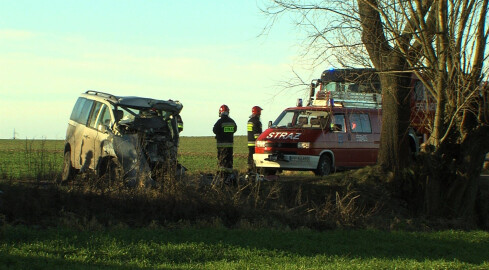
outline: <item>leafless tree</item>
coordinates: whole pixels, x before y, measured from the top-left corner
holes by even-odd
[[[383,106],[382,141],[378,164],[383,170],[393,172],[399,186],[408,187],[408,193],[417,199],[417,208],[427,214],[473,219],[481,169],[485,154],[489,151],[488,87],[486,82],[488,53],[486,49],[488,41],[488,0],[301,0],[272,0],[264,3],[262,9],[270,18],[270,26],[278,19],[287,14],[294,18],[299,31],[306,33],[304,54],[312,56],[315,64],[334,63],[346,67],[373,66],[378,71],[382,86]],[[429,151],[420,156],[425,166],[416,171],[416,180],[407,185],[403,174],[412,164],[408,155],[407,133],[410,123],[410,77],[413,72],[418,77],[436,100],[436,111],[430,129],[431,135],[427,143]]]

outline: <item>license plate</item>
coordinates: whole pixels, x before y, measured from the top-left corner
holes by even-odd
[[[309,161],[310,159],[310,157],[306,156],[290,156],[290,161]]]

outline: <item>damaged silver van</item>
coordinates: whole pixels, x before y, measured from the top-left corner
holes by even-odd
[[[178,119],[183,106],[179,101],[167,100],[159,100],[148,98],[128,96],[123,97],[96,91],[90,90],[80,95],[71,114],[67,130],[64,151],[64,161],[61,179],[63,182],[72,179],[77,173],[92,170],[100,177],[106,177],[110,180],[122,179],[128,183],[140,183],[144,181],[153,180],[158,172],[170,170],[175,170],[180,166],[177,161],[177,154],[179,139]]]

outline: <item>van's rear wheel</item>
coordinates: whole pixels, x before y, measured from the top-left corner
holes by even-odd
[[[72,165],[71,160],[71,151],[66,151],[64,155],[63,166],[63,168],[61,178],[61,182],[65,182],[73,179],[76,171]]]
[[[315,175],[320,176],[325,176],[330,174],[332,170],[332,163],[330,157],[327,155],[322,155],[319,160],[317,169],[314,171]]]

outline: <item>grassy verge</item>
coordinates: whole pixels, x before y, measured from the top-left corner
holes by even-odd
[[[4,227],[1,232],[0,249],[0,265],[9,269],[35,269],[58,268],[83,269],[235,269],[485,269],[489,268],[489,232],[472,232],[448,231],[431,233],[413,232],[386,232],[373,230],[345,231],[341,230],[321,232],[305,230],[290,231],[261,229],[231,230],[223,228],[145,229],[135,229],[117,228],[100,231],[77,231],[62,229],[37,230],[24,227]]]
[[[446,228],[471,229],[463,224],[411,218],[385,188],[378,184],[368,184],[373,179],[358,177],[371,168],[341,173],[323,179],[306,172],[284,173],[278,182],[241,182],[236,185],[203,182],[197,173],[214,171],[216,164],[214,137],[183,137],[180,149],[180,161],[191,173],[182,179],[165,180],[155,189],[130,189],[120,186],[106,186],[87,175],[79,175],[77,180],[61,186],[53,185],[51,181],[16,181],[26,173],[13,167],[7,171],[15,174],[0,180],[0,257],[0,269],[192,269],[465,269],[489,269],[489,233],[478,231],[453,231]],[[40,164],[31,161],[44,160],[50,155],[62,157],[62,141],[18,141],[13,144],[0,141],[0,155],[12,152],[18,155],[18,161],[9,164]],[[243,172],[246,167],[247,150],[244,137],[236,137],[235,168]],[[30,178],[39,180],[46,165],[29,166],[34,173]]]
[[[63,158],[64,140],[0,140],[0,179],[24,179],[53,180],[59,177],[62,168]],[[188,169],[189,174],[214,173],[217,169],[217,156],[216,143],[214,137],[181,137],[179,152],[179,162]],[[247,144],[247,140],[245,136],[235,136],[234,159],[234,168],[241,172],[247,171],[247,157],[248,153]]]

